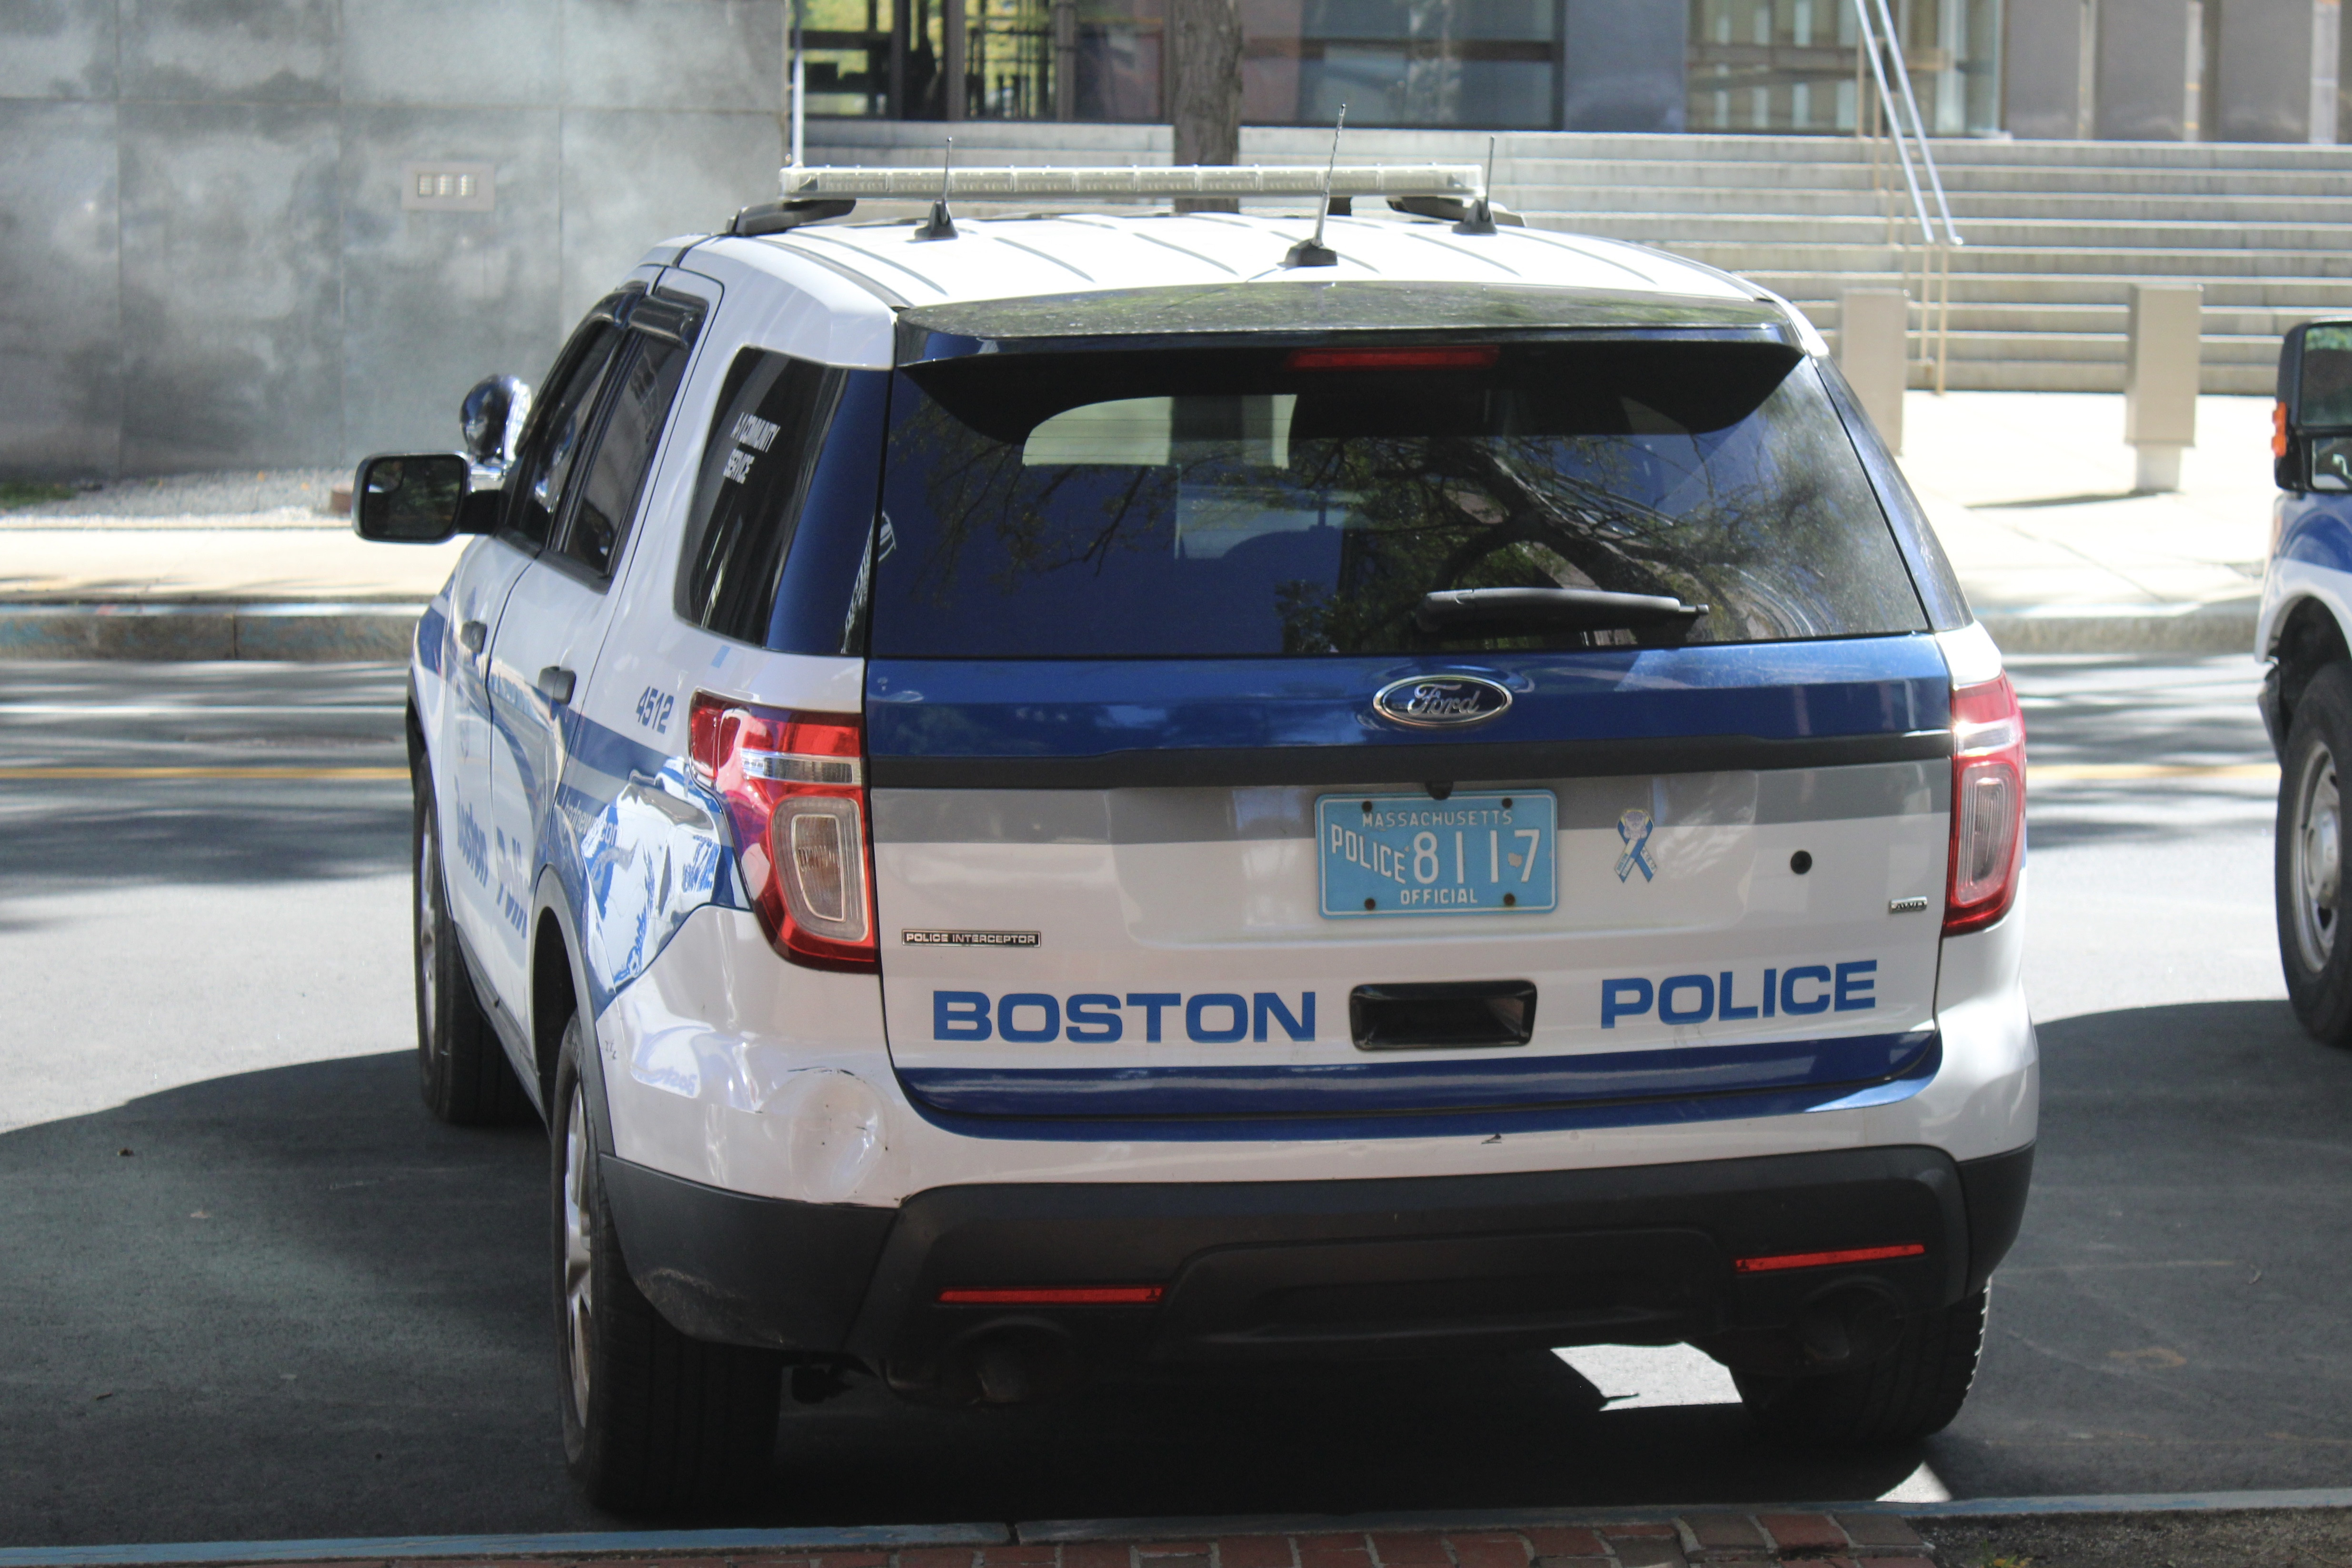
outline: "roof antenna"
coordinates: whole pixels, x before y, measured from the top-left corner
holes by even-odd
[[[939,197],[933,203],[929,219],[916,230],[913,238],[919,241],[945,240],[960,237],[948,205],[952,136],[945,138],[942,158],[942,174]]]
[[[1461,220],[1453,226],[1455,233],[1465,235],[1495,235],[1498,230],[1492,216],[1491,198],[1494,163],[1498,138],[1490,135],[1485,176],[1480,194]]]
[[[1339,259],[1337,253],[1323,244],[1325,226],[1330,209],[1333,177],[1347,107],[1343,101],[1339,108],[1313,237],[1296,243],[1286,255],[1283,264],[1285,268],[1335,267]]]

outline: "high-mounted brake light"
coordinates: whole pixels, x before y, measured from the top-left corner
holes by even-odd
[[[698,779],[727,802],[747,889],[773,946],[790,961],[813,968],[872,972],[879,967],[873,920],[861,722],[856,715],[806,714],[753,706],[708,693],[697,693],[690,710],[690,757]]]
[[[1493,367],[1499,357],[1496,346],[1489,345],[1411,346],[1293,350],[1286,358],[1286,368],[1294,371],[1475,370]]]
[[[1925,1255],[1926,1248],[1923,1244],[1910,1243],[1879,1247],[1738,1258],[1733,1266],[1738,1273],[1757,1273],[1888,1260]]]
[[[2025,796],[2025,730],[2021,706],[2005,674],[1990,682],[1957,689],[1952,694],[1953,771],[1952,829],[1944,933],[1949,935],[1978,930],[1999,921],[2014,903],[2023,858]]]
[[[1155,1305],[1162,1300],[1165,1288],[1158,1285],[1138,1286],[1058,1288],[951,1288],[940,1290],[937,1300],[944,1305]]]

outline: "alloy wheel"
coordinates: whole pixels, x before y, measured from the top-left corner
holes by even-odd
[[[427,1030],[435,1037],[433,1044],[437,1049],[437,965],[439,930],[435,896],[439,879],[436,825],[433,812],[425,812],[420,835],[416,882],[417,956],[420,1000]]]
[[[2338,923],[2342,856],[2340,794],[2333,756],[2326,747],[2315,747],[2306,759],[2297,791],[2291,866],[2296,944],[2305,967],[2315,973],[2324,969],[2329,960]]]
[[[562,1280],[571,1389],[575,1416],[583,1427],[588,1421],[593,1331],[593,1251],[589,1186],[593,1156],[584,1111],[584,1097],[575,1090],[572,1098],[565,1133],[565,1159],[562,1189],[563,1229]]]

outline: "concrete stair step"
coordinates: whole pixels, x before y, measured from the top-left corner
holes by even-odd
[[[1952,193],[1949,206],[1965,237],[1974,242],[1979,230],[2011,222],[2063,223],[2067,225],[2262,226],[2352,226],[2352,194],[2289,196],[2160,198],[2140,195],[2074,192],[1991,195]],[[1704,186],[1584,184],[1497,184],[1504,204],[1520,211],[1664,214],[1677,216],[1730,216],[1809,221],[1822,216],[1885,220],[1883,199],[1871,191],[1758,186],[1725,183]],[[1896,221],[1915,224],[1907,193],[1895,192],[1893,205]],[[2339,183],[2339,191],[2352,191],[2352,183]]]
[[[1952,253],[1954,282],[1965,275],[2034,273],[2194,281],[2228,276],[2245,279],[2352,279],[2352,254],[2292,249],[2223,251],[2126,247],[2021,247],[1970,244]],[[1894,272],[1901,269],[1896,251],[1882,245],[1677,240],[1656,247],[1743,275],[1777,272]],[[1573,224],[1546,218],[1539,226],[1570,229]]]
[[[1954,202],[2081,194],[2110,198],[2132,197],[2188,204],[2234,199],[2343,198],[2351,181],[2345,171],[2259,172],[2255,171],[2108,170],[2091,168],[2008,168],[1992,170],[1941,170],[1947,193]],[[1555,188],[1581,191],[1730,191],[1755,195],[1775,190],[1869,193],[1878,188],[1866,163],[1790,164],[1787,180],[1761,188],[1739,177],[1750,165],[1724,162],[1515,159],[1496,162],[1496,187],[1505,199]],[[1888,171],[1899,187],[1899,174]]]
[[[2230,253],[2247,251],[2333,253],[2352,261],[2352,224],[2277,224],[2114,222],[2007,218],[1964,225],[1968,250],[2115,250]],[[1597,236],[1658,241],[1763,244],[1798,242],[1885,245],[1887,223],[1881,216],[1787,217],[1726,213],[1539,212],[1527,215],[1544,217],[1547,227],[1570,227]]]
[[[2124,390],[2124,368],[2121,363],[2050,361],[2028,363],[1971,362],[1956,359],[1947,371],[1946,384],[1951,390],[2085,392],[2116,393]],[[2273,374],[2263,367],[2208,364],[2200,368],[2200,390],[2208,395],[2270,396],[2275,388]],[[1914,369],[1912,385],[1923,388],[1930,384],[1925,370]]]
[[[2009,141],[1970,138],[1934,138],[1928,144],[1939,168],[1952,171],[2004,167],[2352,172],[2352,148],[2281,143],[2201,143]],[[1788,164],[1854,163],[1862,147],[1852,135],[1653,134],[1523,132],[1496,135],[1497,159],[1558,158]],[[1097,146],[1167,155],[1171,132],[1165,125],[967,121],[953,128],[960,153],[1027,153],[1066,163],[1072,147]],[[906,152],[912,162],[936,161],[946,126],[923,122],[820,120],[810,126],[810,163],[819,151]],[[1484,161],[1491,132],[1467,131],[1358,129],[1348,132],[1342,156]],[[1320,161],[1328,154],[1328,132],[1318,127],[1244,127],[1242,136],[1242,159]]]
[[[1955,272],[1949,280],[1953,303],[1985,302],[2032,305],[2128,307],[2132,284],[2149,280],[2146,277],[2081,275],[2053,277],[2028,274]],[[2167,280],[2200,283],[2206,310],[2231,309],[2298,314],[2319,310],[2352,310],[2352,279],[2253,279],[2210,278]],[[1831,299],[1847,286],[1899,286],[1902,280],[1894,273],[1853,273],[1811,270],[1751,269],[1743,275],[1789,298]]]
[[[1971,303],[1954,301],[1948,316],[1955,332],[2042,333],[2112,335],[2120,340],[2128,331],[2127,307],[2018,304],[2000,302]],[[2202,333],[2209,343],[2228,341],[2263,345],[2263,352],[2274,359],[2279,338],[2286,329],[2314,315],[2314,311],[2209,310],[2202,314]],[[1841,319],[1841,304],[1836,293],[1811,294],[1784,295],[1826,331]]]

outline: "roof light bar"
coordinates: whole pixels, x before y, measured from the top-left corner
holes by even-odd
[[[942,172],[926,168],[788,167],[780,172],[782,196],[790,200],[835,198],[932,200],[1222,197],[1299,199],[1320,198],[1327,190],[1335,198],[1396,196],[1475,199],[1485,193],[1483,174],[1477,164],[1338,165],[1328,173],[1309,167],[1222,166],[1134,167],[955,167]]]

